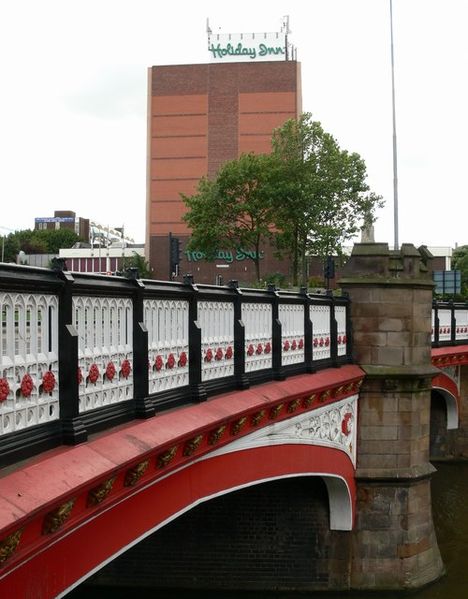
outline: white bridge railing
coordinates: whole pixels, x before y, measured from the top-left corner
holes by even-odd
[[[432,334],[431,336],[432,344],[436,346],[443,345],[453,345],[468,344],[468,304],[458,303],[434,302],[432,312]]]

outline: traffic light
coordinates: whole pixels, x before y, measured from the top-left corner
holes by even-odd
[[[324,266],[324,276],[327,281],[327,282],[335,277],[335,262],[332,256],[327,256]]]
[[[169,239],[170,243],[170,272],[171,276],[174,275],[178,275],[179,266],[181,257],[181,243],[179,238],[170,235]]]

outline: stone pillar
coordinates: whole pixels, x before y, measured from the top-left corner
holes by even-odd
[[[362,589],[393,589],[416,588],[435,580],[444,572],[432,521],[430,479],[434,469],[429,462],[429,437],[431,380],[436,371],[431,364],[431,312],[433,283],[427,264],[430,257],[426,249],[419,252],[412,244],[403,244],[400,251],[390,251],[387,244],[364,243],[356,245],[344,270],[340,286],[350,294],[354,360],[366,371],[367,376],[361,389],[359,404],[357,463],[357,518],[354,536],[351,587]]]
[[[456,445],[457,451],[457,457],[468,458],[468,365],[460,365],[460,399],[459,422],[459,426],[457,432],[457,441]]]

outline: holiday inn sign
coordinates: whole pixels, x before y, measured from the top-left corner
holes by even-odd
[[[208,48],[211,62],[234,62],[255,60],[256,61],[287,60],[286,51],[287,40],[285,33],[266,33],[232,34],[214,34],[208,33]]]

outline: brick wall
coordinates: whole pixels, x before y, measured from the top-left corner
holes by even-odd
[[[321,479],[315,478],[291,479],[266,483],[216,498],[198,506],[164,527],[119,557],[90,579],[89,584],[134,587],[210,589],[287,589],[310,590],[347,588],[350,542],[350,533],[329,530],[327,490]]]
[[[297,117],[300,104],[300,71],[298,63],[291,61],[275,62],[164,66],[152,67],[149,82],[147,214],[147,236],[150,263],[155,272],[166,271],[166,265],[161,263],[161,257],[157,250],[158,243],[151,240],[159,237],[166,238],[170,231],[175,235],[187,235],[189,231],[182,218],[186,210],[180,194],[190,195],[195,192],[199,179],[204,176],[214,176],[224,162],[237,158],[241,152],[268,153],[271,149],[271,135],[273,130],[288,119]],[[213,282],[218,273],[213,265],[205,265],[209,282]]]

